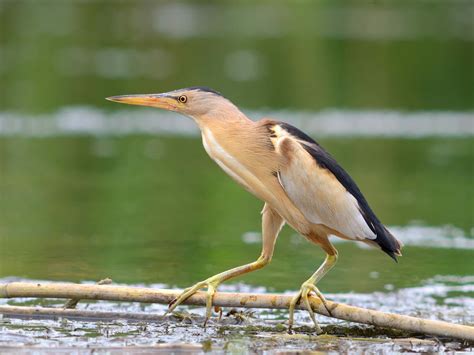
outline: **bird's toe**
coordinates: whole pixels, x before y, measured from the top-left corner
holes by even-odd
[[[166,314],[172,313],[176,308],[199,290],[203,288],[207,288],[206,297],[206,312],[204,325],[205,327],[212,314],[212,304],[213,298],[220,280],[211,277],[209,279],[199,282],[191,287],[185,289],[180,295],[175,298],[169,303],[168,308]]]
[[[290,333],[294,323],[294,311],[298,303],[302,303],[308,312],[310,317],[313,322],[316,333],[319,334],[323,332],[319,325],[317,321],[315,313],[310,302],[310,298],[313,294],[321,300],[327,311],[330,316],[331,314],[324,297],[317,287],[312,283],[306,282],[302,284],[302,285],[299,291],[292,299],[290,303],[289,312],[289,325],[288,329]]]

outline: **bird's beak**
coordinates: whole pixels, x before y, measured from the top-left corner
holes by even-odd
[[[126,95],[114,96],[106,98],[107,100],[127,104],[134,105],[147,106],[159,108],[173,111],[177,109],[177,103],[176,99],[165,94],[140,94],[136,95]]]

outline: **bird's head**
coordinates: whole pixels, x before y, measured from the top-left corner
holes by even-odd
[[[233,104],[219,93],[209,88],[203,87],[191,87],[163,93],[155,94],[124,95],[108,97],[107,100],[127,104],[154,107],[176,112],[198,119],[207,115],[217,114],[233,109],[237,109]]]

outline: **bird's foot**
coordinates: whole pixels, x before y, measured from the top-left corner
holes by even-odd
[[[288,331],[291,333],[294,322],[294,313],[296,305],[302,300],[314,324],[314,327],[317,334],[323,333],[319,325],[317,321],[309,300],[309,296],[313,293],[319,298],[330,315],[330,312],[326,301],[324,297],[317,287],[313,283],[309,282],[304,282],[299,291],[292,299],[290,303],[289,310],[289,322]]]
[[[166,314],[173,312],[175,308],[199,290],[203,288],[207,288],[206,301],[206,318],[204,324],[205,327],[212,314],[212,303],[213,297],[216,291],[217,287],[221,282],[219,278],[213,276],[190,287],[185,289],[179,296],[174,299],[169,303],[169,307]]]

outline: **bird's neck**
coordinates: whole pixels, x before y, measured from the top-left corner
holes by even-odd
[[[222,128],[226,127],[230,128],[233,126],[237,128],[244,126],[252,125],[255,123],[251,120],[235,106],[229,102],[229,105],[225,105],[225,107],[221,107],[215,108],[202,115],[192,117],[202,131],[205,129]]]

